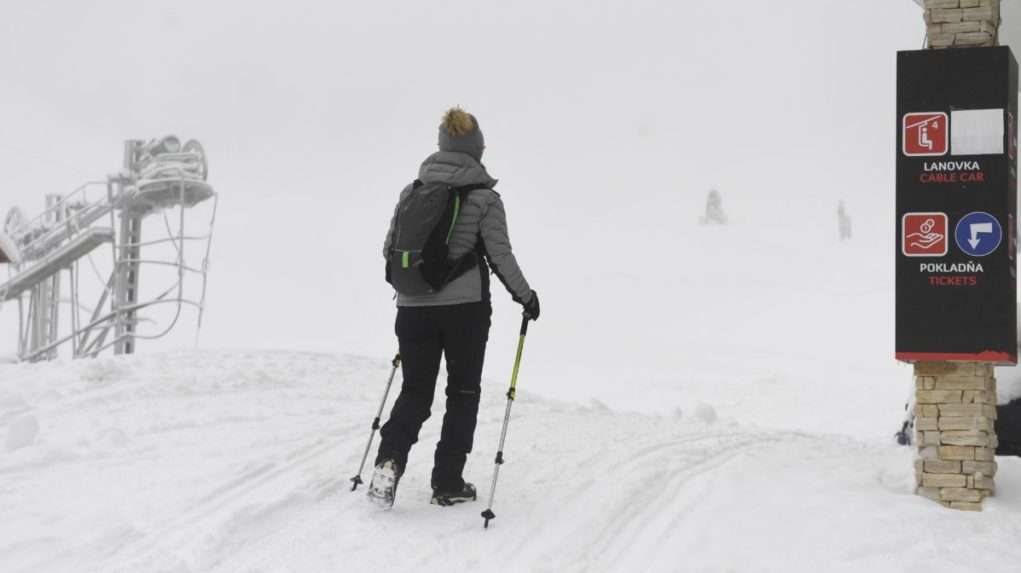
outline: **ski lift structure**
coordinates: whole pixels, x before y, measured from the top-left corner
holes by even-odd
[[[218,197],[207,181],[208,168],[205,152],[196,139],[182,143],[175,135],[147,141],[131,140],[124,142],[124,169],[102,181],[89,182],[65,196],[47,195],[45,211],[30,220],[18,206],[9,210],[0,229],[0,263],[8,267],[8,279],[0,284],[0,314],[6,306],[17,305],[18,321],[17,357],[23,362],[55,359],[59,348],[68,345],[74,358],[94,357],[111,348],[116,355],[135,353],[137,340],[163,338],[176,326],[185,308],[198,309],[197,341],[204,310],[210,251]],[[154,296],[142,299],[139,288],[142,269],[155,266],[169,268],[176,279]],[[86,262],[103,285],[99,301],[91,308],[81,303],[80,268]],[[155,333],[139,333],[138,326],[146,309],[169,305],[173,319]],[[193,206],[211,201],[212,213],[204,233],[197,235],[186,234],[186,221]],[[142,240],[143,221],[162,218],[159,237]],[[104,251],[111,257],[110,274],[104,280],[93,258]],[[185,284],[197,279],[202,283],[198,299],[186,295]],[[197,265],[188,260],[186,245],[195,244],[203,255]],[[70,304],[69,326],[61,326],[61,305]],[[170,255],[143,258],[156,251]]]

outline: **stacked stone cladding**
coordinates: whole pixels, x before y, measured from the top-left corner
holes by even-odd
[[[924,0],[924,18],[926,23],[928,43],[931,48],[972,47],[997,45],[1000,20],[1000,0]]]
[[[927,361],[915,363],[916,401],[916,435],[919,457],[915,462],[917,493],[951,508],[980,511],[982,500],[994,494],[994,478],[998,467],[993,457],[998,441],[993,427],[996,416],[996,383],[991,362],[943,362]]]

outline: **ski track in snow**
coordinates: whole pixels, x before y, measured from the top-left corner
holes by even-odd
[[[1001,458],[1000,490],[981,515],[952,512],[912,495],[912,452],[885,442],[748,425],[735,420],[615,412],[599,404],[584,406],[542,399],[523,391],[515,403],[489,531],[482,528],[505,399],[499,382],[486,381],[475,448],[465,475],[479,487],[480,501],[450,508],[429,506],[428,474],[441,416],[435,414],[423,429],[392,511],[379,511],[365,502],[365,486],[351,494],[349,479],[356,470],[388,370],[387,360],[268,352],[207,352],[143,356],[82,362],[0,366],[0,431],[5,439],[13,421],[30,414],[38,421],[38,434],[23,436],[27,443],[0,453],[0,571],[218,572],[375,570],[384,566],[421,571],[923,571],[940,555],[988,553],[984,571],[997,571],[1021,558],[1021,463]],[[433,412],[442,412],[441,390]]]

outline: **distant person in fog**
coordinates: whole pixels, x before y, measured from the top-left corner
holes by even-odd
[[[838,215],[838,220],[840,239],[841,241],[851,239],[851,231],[852,219],[846,212],[843,200],[840,200],[837,211]]]
[[[700,220],[701,224],[705,225],[710,223],[721,224],[727,224],[727,217],[722,206],[722,198],[718,191],[714,189],[708,193],[705,214]]]

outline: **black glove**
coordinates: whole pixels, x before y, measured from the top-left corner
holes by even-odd
[[[525,314],[532,320],[536,321],[540,314],[540,306],[538,296],[535,290],[531,290],[531,296],[528,301],[529,302],[523,304]]]

